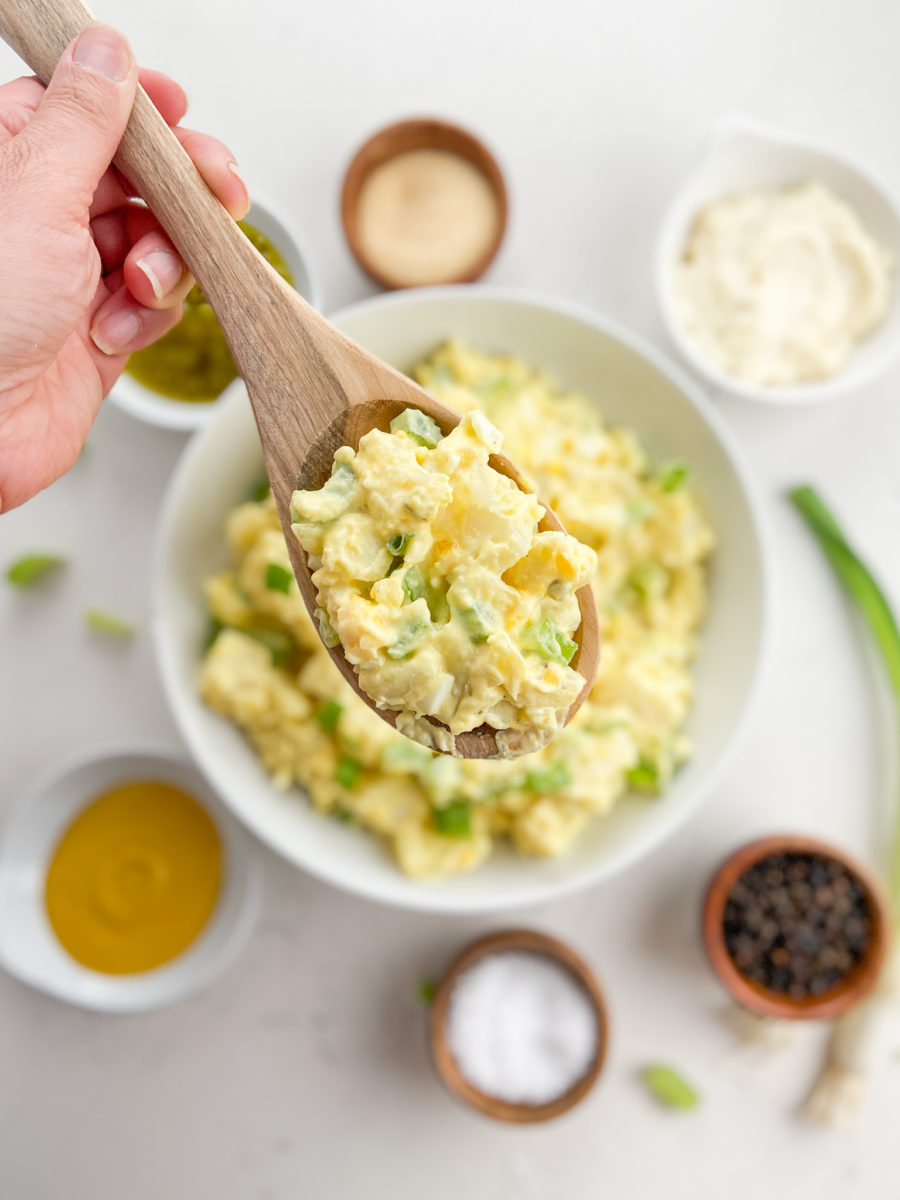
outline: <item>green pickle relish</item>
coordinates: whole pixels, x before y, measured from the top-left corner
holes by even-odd
[[[183,317],[177,325],[154,344],[133,354],[125,370],[142,385],[164,396],[181,401],[203,403],[214,401],[231,381],[237,377],[238,371],[212,308],[196,284],[185,299]],[[280,275],[293,286],[291,274],[280,253],[267,237],[247,222],[241,220],[238,225],[255,247]]]

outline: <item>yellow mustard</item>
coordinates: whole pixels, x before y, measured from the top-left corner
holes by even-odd
[[[222,848],[215,825],[203,807],[186,792],[160,781],[133,781],[97,797],[70,825],[55,850],[46,877],[45,902],[50,924],[65,950],[86,967],[109,974],[132,974],[163,965],[186,949],[202,931],[215,906],[222,877]]]

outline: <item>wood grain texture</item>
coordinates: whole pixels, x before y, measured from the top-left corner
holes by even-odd
[[[405,407],[417,407],[432,417],[446,434],[458,421],[458,415],[435,401],[409,379],[361,349],[332,326],[279,276],[248,240],[208,187],[144,91],[140,88],[115,161],[140,192],[176,246],[213,307],[249,395],[274,496],[297,581],[311,615],[318,603],[306,556],[291,531],[290,500],[296,486],[319,487],[328,476],[334,452],[344,443],[356,447],[361,436],[373,427],[388,429],[390,419]],[[65,47],[93,21],[92,13],[78,0],[0,0],[0,34],[46,83]],[[572,664],[585,677],[585,686],[566,716],[569,720],[591,689],[599,657],[599,626],[592,590],[584,587],[578,594],[583,623],[575,636],[580,645]],[[483,759],[501,756],[493,729],[485,726],[456,737],[456,755]],[[328,650],[346,680],[370,707],[374,706],[339,646]],[[528,490],[511,462],[495,455],[493,465]],[[563,528],[548,509],[542,528]],[[383,719],[394,725],[394,712],[375,709]]]

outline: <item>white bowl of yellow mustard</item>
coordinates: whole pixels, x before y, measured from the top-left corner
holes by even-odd
[[[168,1005],[211,983],[235,959],[254,927],[261,896],[261,865],[250,840],[193,765],[165,749],[149,746],[117,746],[85,750],[49,768],[22,796],[11,811],[0,840],[0,966],[19,979],[62,1000],[98,1011],[135,1012]]]

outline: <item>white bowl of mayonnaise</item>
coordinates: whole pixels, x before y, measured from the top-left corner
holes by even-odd
[[[737,114],[721,117],[707,152],[676,194],[664,217],[656,253],[656,284],[662,316],[670,336],[685,361],[718,390],[767,403],[798,404],[826,400],[861,390],[885,370],[900,348],[900,209],[884,185],[841,153]]]

